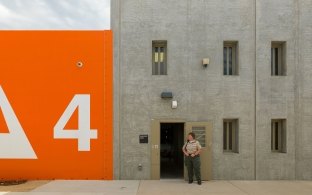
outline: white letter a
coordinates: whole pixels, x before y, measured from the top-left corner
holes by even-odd
[[[0,87],[0,109],[2,110],[4,118],[8,127],[9,131],[9,133],[0,133],[0,159],[37,159],[37,157],[28,139],[12,108],[1,86]]]

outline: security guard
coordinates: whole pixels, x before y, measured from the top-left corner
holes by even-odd
[[[193,183],[193,179],[194,173],[195,171],[195,176],[197,180],[198,185],[201,185],[201,181],[200,164],[200,157],[199,155],[201,150],[201,146],[199,142],[196,140],[195,139],[195,134],[192,132],[188,134],[188,138],[182,149],[182,150],[185,155],[185,165],[187,166],[189,182],[188,181],[189,184]]]

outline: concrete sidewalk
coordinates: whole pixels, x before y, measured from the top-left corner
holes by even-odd
[[[189,184],[182,180],[162,180],[158,181],[152,180],[125,180],[103,181],[65,181],[59,180],[57,181],[53,181],[41,186],[30,192],[0,192],[0,195],[23,195],[21,194],[30,195],[66,195],[74,194],[81,195],[93,194],[98,195],[174,195],[187,195],[191,194],[198,195],[312,195],[312,181],[210,181],[205,182],[200,186],[195,183],[193,184]]]

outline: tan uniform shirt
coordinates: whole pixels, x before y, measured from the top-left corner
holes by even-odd
[[[189,154],[193,154],[197,151],[201,149],[201,147],[200,143],[196,140],[191,140],[193,141],[190,141],[184,144],[183,148],[185,148],[186,152]]]

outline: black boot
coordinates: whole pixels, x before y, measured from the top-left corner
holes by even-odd
[[[189,182],[187,183],[192,184],[193,182],[193,180],[189,180]]]
[[[197,181],[198,185],[201,185],[202,184],[201,180],[199,180]]]

